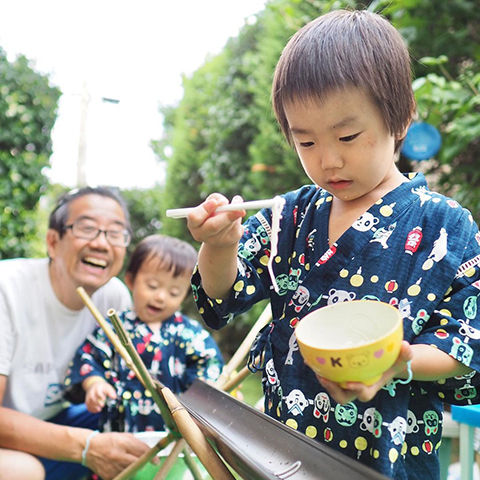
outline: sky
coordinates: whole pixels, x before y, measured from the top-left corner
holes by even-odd
[[[63,93],[59,103],[58,118],[52,133],[53,144],[52,167],[46,172],[51,181],[70,187],[77,186],[77,169],[81,139],[85,142],[85,174],[88,185],[115,185],[121,188],[149,188],[164,181],[164,168],[155,158],[149,142],[162,136],[162,118],[158,110],[160,105],[176,105],[182,96],[182,74],[190,75],[203,64],[207,56],[219,53],[229,38],[237,35],[240,28],[264,7],[266,0],[122,0],[0,0],[0,44],[12,62],[18,54],[26,55],[35,71],[49,75],[51,84],[59,87]],[[118,103],[104,102],[104,98],[116,99]],[[81,135],[82,118],[85,126]]]

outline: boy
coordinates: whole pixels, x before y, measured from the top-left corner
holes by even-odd
[[[216,206],[228,203],[226,197],[214,193],[188,216],[188,226],[195,240],[203,242],[193,280],[198,307],[208,325],[217,329],[265,297],[271,300],[274,321],[257,336],[250,358],[266,354],[261,365],[250,363],[252,369],[268,367],[268,376],[264,374],[265,410],[272,417],[396,479],[439,478],[437,451],[441,442],[443,402],[463,404],[478,402],[480,325],[477,310],[480,281],[480,235],[470,213],[453,201],[429,190],[421,174],[402,175],[394,164],[415,110],[408,51],[399,33],[382,16],[364,11],[334,11],[311,22],[290,39],[276,68],[272,91],[275,114],[285,136],[295,148],[302,165],[314,184],[283,195],[286,202],[280,223],[278,251],[272,264],[278,284],[285,286],[275,291],[267,271],[265,259],[270,254],[268,242],[256,251],[245,251],[244,244],[271,230],[273,212],[266,208],[241,225],[242,212],[214,213]],[[303,361],[295,341],[294,327],[308,312],[336,302],[367,298],[397,305],[404,320],[405,341],[396,363],[376,384],[369,386],[350,382],[345,388],[316,376]]]

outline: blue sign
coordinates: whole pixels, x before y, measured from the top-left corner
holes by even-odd
[[[424,160],[432,158],[439,150],[441,145],[441,136],[438,130],[432,125],[422,122],[415,122],[410,125],[401,150],[403,155],[412,160]]]

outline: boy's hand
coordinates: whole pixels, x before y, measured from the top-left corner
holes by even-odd
[[[98,413],[102,410],[105,405],[107,397],[114,399],[117,397],[114,387],[105,381],[96,381],[87,389],[85,403],[89,412],[94,413]]]
[[[408,361],[412,359],[413,355],[411,346],[408,342],[403,341],[399,355],[393,366],[383,374],[380,380],[372,385],[368,386],[358,382],[348,382],[346,387],[342,388],[340,384],[326,379],[317,375],[317,378],[321,384],[328,392],[333,399],[338,403],[345,404],[357,399],[363,402],[371,401],[381,388],[400,373],[406,371]]]
[[[187,225],[194,239],[199,242],[212,246],[221,248],[226,247],[236,246],[243,234],[243,230],[241,220],[246,214],[245,210],[215,213],[215,209],[221,205],[225,205],[229,203],[228,199],[222,195],[217,193],[213,193],[189,215]],[[240,196],[236,196],[232,199],[232,203],[238,203],[243,201]]]

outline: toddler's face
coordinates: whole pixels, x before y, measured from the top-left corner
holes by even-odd
[[[167,319],[179,309],[190,287],[190,274],[185,274],[174,278],[173,271],[168,271],[164,269],[160,269],[158,263],[155,259],[151,259],[144,262],[141,266],[133,282],[128,275],[125,280],[131,291],[135,310],[139,318],[146,323],[153,327],[159,326],[161,322]]]
[[[395,139],[389,132],[377,107],[363,90],[352,88],[348,90],[335,91],[328,94],[324,102],[320,103],[314,99],[287,104],[286,115],[298,155],[306,172],[313,182],[331,193],[340,200],[348,202],[362,198],[372,192],[390,191],[392,186],[398,179],[399,173],[395,166],[395,157],[394,153]]]

